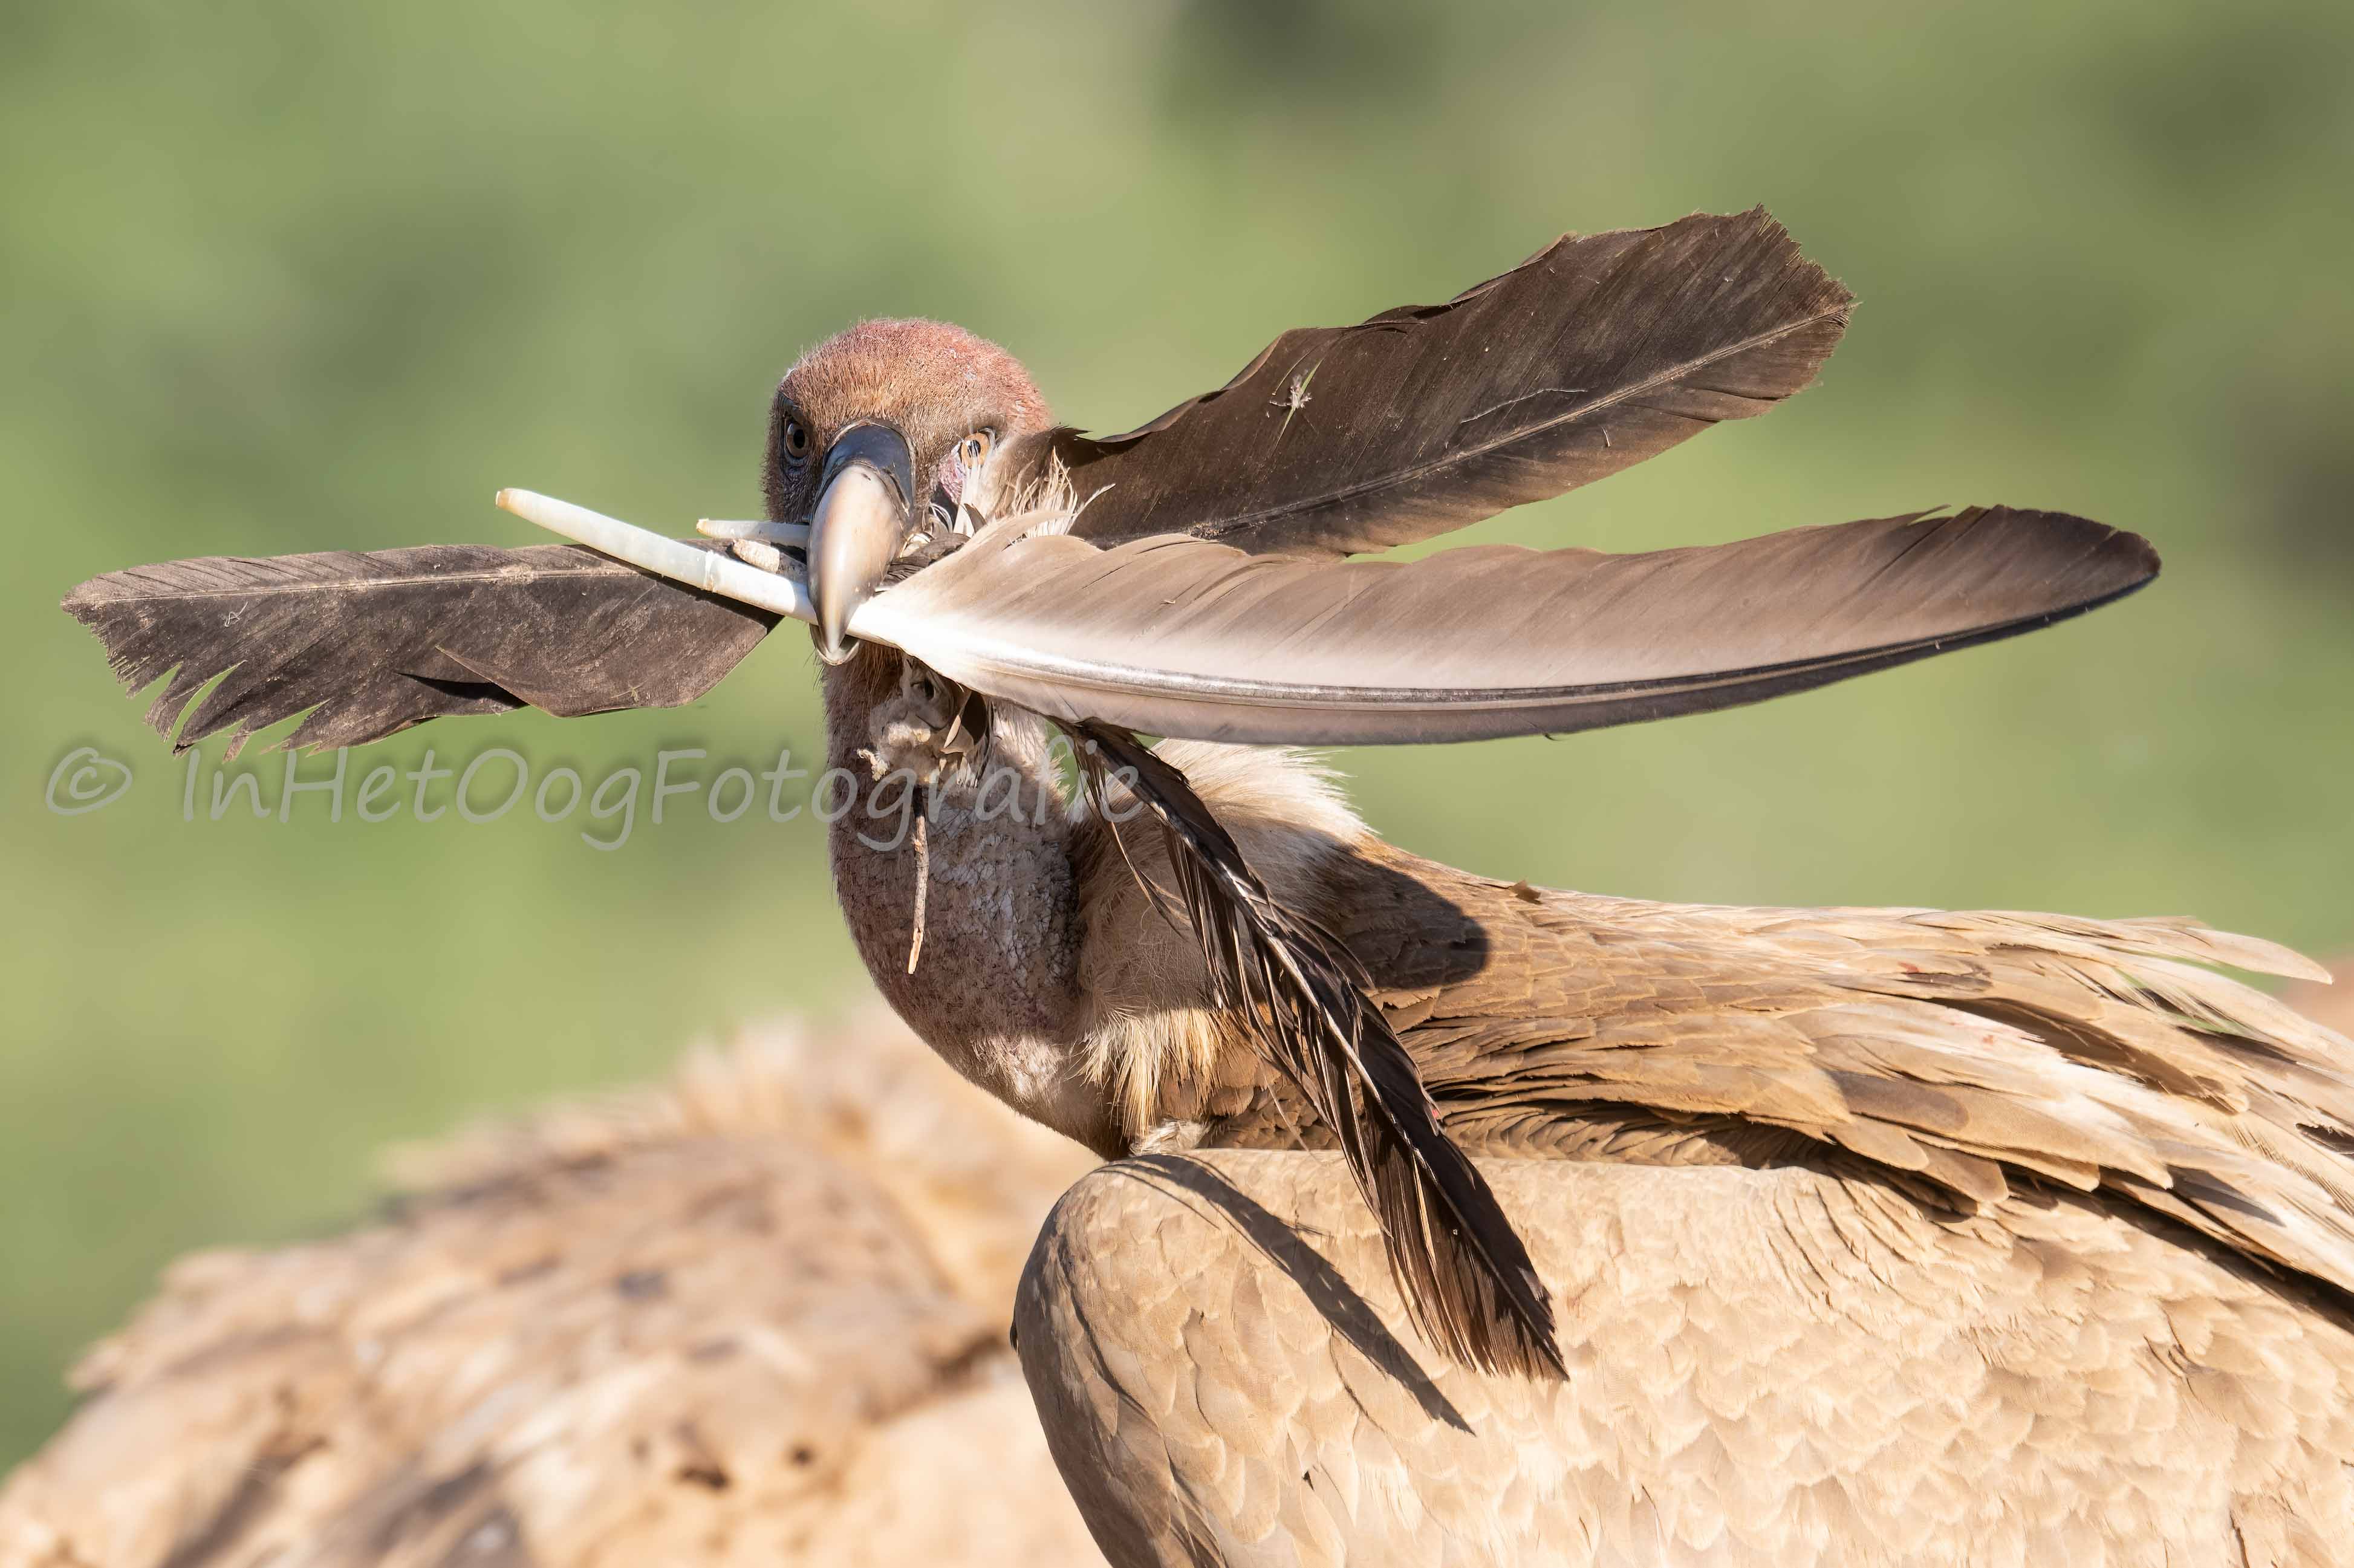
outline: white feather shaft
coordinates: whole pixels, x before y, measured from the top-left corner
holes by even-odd
[[[529,522],[596,550],[682,584],[813,624],[816,616],[805,584],[791,577],[764,572],[726,555],[646,530],[567,502],[523,489],[502,489],[495,497],[497,505]]]

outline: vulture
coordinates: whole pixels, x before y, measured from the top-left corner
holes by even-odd
[[[2354,1049],[2224,969],[2318,979],[2299,955],[2179,918],[1678,906],[1503,882],[1433,863],[1370,832],[1302,747],[1431,743],[1575,731],[1744,705],[2050,625],[2134,592],[2158,570],[2142,537],[2051,510],[1973,504],[1636,554],[1486,546],[1384,554],[1603,477],[1806,388],[1844,331],[1851,299],[1763,209],[1562,239],[1449,301],[1282,334],[1227,384],[1118,436],[1058,424],[1023,367],[996,344],[932,321],[865,321],[805,353],[769,402],[762,516],[674,540],[537,493],[506,491],[500,503],[576,543],[186,561],[98,577],[66,600],[133,688],[167,676],[149,719],[184,746],[302,715],[290,745],[352,746],[436,716],[534,705],[564,715],[693,699],[785,618],[808,622],[820,662],[830,768],[817,785],[840,904],[869,972],[897,1014],[965,1077],[1105,1159],[1060,1199],[1036,1238],[1014,1304],[1019,1356],[1057,1467],[1112,1563],[2325,1563],[2354,1552]]]
[[[872,1007],[823,1029],[782,1019],[690,1054],[667,1082],[486,1125],[390,1160],[398,1195],[375,1221],[346,1234],[269,1251],[207,1251],[173,1265],[161,1295],[74,1371],[87,1399],[63,1431],[0,1488],[0,1562],[11,1568],[1102,1568],[1055,1469],[1006,1338],[1015,1282],[1034,1233],[1057,1194],[1091,1163],[1084,1151],[987,1099]]]

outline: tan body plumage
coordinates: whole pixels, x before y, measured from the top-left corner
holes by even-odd
[[[1480,1375],[1435,1357],[1413,1337],[1362,1202],[1331,1155],[1221,1150],[1128,1160],[1090,1174],[1065,1201],[1041,1240],[1016,1317],[1024,1360],[1058,1463],[1114,1563],[2326,1564],[2346,1562],[2354,1526],[2346,1457],[2354,1450],[2354,1340],[2339,1315],[2221,1255],[2073,1193],[2024,1195],[1968,1221],[1935,1217],[1883,1184],[1799,1164],[1765,1170],[1492,1160],[1485,1167],[1562,1303],[1565,1383]]]

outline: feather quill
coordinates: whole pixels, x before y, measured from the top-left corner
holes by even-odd
[[[530,705],[563,715],[684,704],[705,694],[777,623],[776,614],[675,584],[577,546],[451,546],[258,558],[208,557],[129,568],[84,581],[62,606],[101,639],[115,673],[132,692],[169,675],[145,719],[168,739],[192,697],[217,676],[222,677],[180,724],[175,751],[227,729],[232,757],[252,732],[309,710],[284,744],[296,748],[361,745],[439,715],[498,713]]]
[[[1564,1377],[1549,1297],[1518,1234],[1479,1171],[1448,1136],[1404,1044],[1367,994],[1372,981],[1343,941],[1311,919],[1278,905],[1183,774],[1117,726],[1075,724],[1082,779],[1111,823],[1108,779],[1114,772],[1162,828],[1179,885],[1178,896],[1206,959],[1215,1001],[1245,1022],[1267,1059],[1296,1086],[1331,1131],[1382,1232],[1387,1256],[1411,1315],[1426,1337],[1456,1361],[1483,1370]],[[1147,881],[1144,890],[1159,903],[1161,893]]]
[[[1066,429],[1028,438],[1016,459],[1036,469],[1050,451],[1089,503],[1073,532],[1108,545],[1160,534],[1190,533],[1256,553],[1317,555],[1373,551],[1459,527],[1512,506],[1559,494],[1637,463],[1723,420],[1754,417],[1808,386],[1843,333],[1852,296],[1812,261],[1762,207],[1734,216],[1696,215],[1659,228],[1562,238],[1518,267],[1437,305],[1393,308],[1354,326],[1285,332],[1229,383],[1124,434],[1095,439]]]
[[[1275,558],[1180,535],[1105,548],[1039,528],[1037,516],[1002,518],[949,556],[869,600],[852,623],[854,634],[893,645],[963,685],[1066,722],[1094,718],[1147,733],[1217,741],[1322,745],[1426,743],[1581,730],[1748,704],[2050,624],[2131,592],[2156,576],[2158,559],[2145,539],[2067,514],[1989,507],[1795,530],[1722,546],[1627,555],[1482,546],[1448,550],[1415,562]]]

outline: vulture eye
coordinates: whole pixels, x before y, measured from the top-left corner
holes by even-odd
[[[795,418],[788,415],[783,420],[780,435],[781,448],[790,461],[797,464],[807,460],[811,448],[811,440],[807,429]]]
[[[991,431],[983,430],[967,436],[960,444],[957,454],[961,468],[969,474],[977,471],[985,461],[992,449],[993,437]]]

